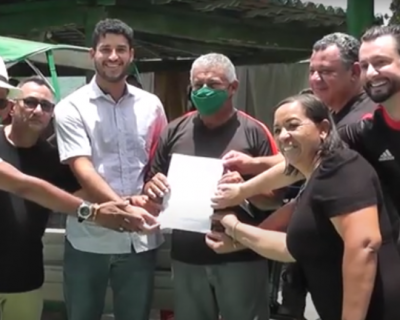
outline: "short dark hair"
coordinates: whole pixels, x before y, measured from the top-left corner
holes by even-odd
[[[318,124],[325,120],[329,121],[330,129],[326,138],[321,144],[319,149],[318,156],[322,159],[327,157],[331,155],[333,151],[340,149],[346,148],[346,144],[342,140],[339,135],[337,130],[329,108],[322,102],[319,98],[312,94],[301,94],[289,97],[280,102],[276,107],[277,110],[280,107],[285,104],[297,102],[303,107],[306,117],[314,123]],[[285,174],[289,175],[298,173],[297,169],[288,163],[287,164]]]
[[[105,19],[98,22],[95,27],[94,31],[92,35],[92,47],[94,50],[97,46],[101,38],[108,34],[112,34],[121,35],[125,37],[131,49],[133,46],[133,30],[127,24],[122,21],[118,19]]]
[[[388,25],[386,26],[374,26],[370,28],[362,35],[361,40],[363,42],[368,42],[373,41],[380,37],[385,36],[391,36],[395,39],[397,46],[397,50],[400,55],[400,26],[398,25]]]
[[[350,35],[344,33],[336,32],[337,33],[332,33],[325,36],[321,39],[316,42],[313,47],[313,51],[320,51],[324,50],[333,45],[339,49],[341,59],[345,67],[349,69],[356,62],[358,62],[358,57],[360,45],[360,41],[354,37]]]
[[[53,89],[46,80],[39,76],[31,76],[20,81],[18,85],[19,88],[28,83],[34,83],[40,86],[46,86],[52,93],[53,91]]]

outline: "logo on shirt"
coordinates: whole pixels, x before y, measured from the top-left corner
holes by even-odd
[[[394,156],[391,154],[389,150],[385,150],[381,155],[379,158],[379,160],[380,162],[394,160]]]

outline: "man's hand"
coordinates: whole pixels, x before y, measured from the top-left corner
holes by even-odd
[[[240,152],[236,151],[230,151],[222,158],[225,168],[226,168],[232,171],[238,171],[241,175],[251,174],[254,172],[255,164],[255,159],[250,156]]]
[[[146,195],[135,195],[133,196],[128,198],[129,202],[132,206],[141,207],[154,216],[158,216],[160,212],[162,209],[162,205],[156,202],[151,199]]]
[[[165,175],[161,173],[157,173],[149,182],[147,182],[144,189],[144,193],[150,197],[150,198],[155,200],[156,199],[163,198],[169,191],[169,185],[167,179]]]
[[[236,244],[233,240],[233,239],[226,235],[226,234],[218,232],[212,232],[207,234],[206,235],[205,240],[207,245],[218,254],[224,254],[242,250],[243,248],[240,244]]]
[[[233,172],[229,171],[223,175],[219,182],[219,184],[227,184],[236,183],[240,183],[244,182],[242,176],[236,171]]]
[[[158,228],[158,223],[155,217],[142,208],[131,206],[128,201],[124,202],[115,202],[107,202],[99,205],[92,218],[95,223],[103,227],[122,232],[126,231],[133,232],[151,232]]]
[[[215,214],[211,216],[212,221],[217,222],[218,222],[225,228],[225,232],[228,236],[232,237],[233,235],[234,237],[233,232],[235,228],[240,222],[237,217],[234,213],[230,211],[225,211],[227,212],[223,212],[215,213]]]
[[[144,209],[139,207],[128,205],[124,210],[127,212],[129,217],[133,217],[132,216],[136,217],[140,217],[141,221],[142,222],[138,225],[139,229],[139,232],[147,233],[151,233],[158,229],[159,227],[159,222],[158,222],[156,217],[155,217]],[[127,219],[130,220],[129,218]]]

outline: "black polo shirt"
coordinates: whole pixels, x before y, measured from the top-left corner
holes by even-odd
[[[14,195],[0,190],[0,204],[1,208],[0,223],[0,293],[16,293],[29,291],[37,289],[43,285],[44,277],[42,237],[45,231],[50,212],[51,211],[37,204]],[[67,166],[60,164],[58,151],[44,140],[40,140],[35,146],[28,148],[19,148],[11,145],[5,136],[3,128],[0,129],[0,157],[24,173],[47,181],[67,191],[72,192],[79,190],[80,186]]]
[[[272,137],[266,126],[242,112],[238,111],[224,124],[216,128],[211,129],[205,126],[196,111],[187,114],[171,122],[164,131],[161,136],[151,164],[147,181],[160,172],[167,175],[171,157],[174,153],[189,155],[216,158],[220,158],[231,150],[239,151],[254,157],[273,155],[278,152]],[[177,230],[173,230],[172,236],[171,257],[176,260],[193,264],[212,264],[225,262],[264,259],[251,250],[245,250],[229,254],[217,254],[205,244],[205,234]],[[253,225],[258,225],[267,217],[268,213],[257,210],[253,207],[254,219],[239,208],[234,209],[240,220]],[[247,179],[252,177],[243,177]]]
[[[368,96],[365,92],[363,92],[351,98],[348,102],[339,112],[332,112],[332,116],[335,123],[338,129],[344,126],[357,122],[363,118],[368,114],[372,114],[376,110],[377,106]]]
[[[400,210],[400,123],[390,119],[386,111],[383,107],[379,107],[371,116],[351,125],[342,128],[339,133],[344,141],[353,149],[359,152],[365,158],[369,161],[377,172],[386,196],[390,196],[387,199],[388,205],[391,201],[399,213]]]

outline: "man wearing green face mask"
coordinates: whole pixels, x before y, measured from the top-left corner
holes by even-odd
[[[233,240],[224,238],[224,234],[218,232],[220,226],[213,226],[213,231],[208,235],[178,230],[172,232],[172,248],[171,252],[173,273],[175,320],[218,320],[220,314],[223,320],[258,320],[269,319],[268,262],[252,251],[236,245]],[[277,148],[267,128],[261,123],[233,107],[232,98],[239,87],[234,66],[226,56],[214,52],[200,57],[193,63],[191,71],[191,88],[190,99],[196,110],[171,122],[164,131],[161,136],[151,164],[144,191],[148,196],[160,201],[163,196],[169,192],[168,182],[166,177],[170,161],[170,156],[174,153],[206,157],[221,158],[230,151],[234,150],[245,153],[250,156],[268,156],[277,154]],[[280,204],[273,193],[266,197],[256,197],[250,200],[250,211],[246,212],[242,207],[229,208],[242,220],[257,226],[267,216],[269,212]],[[237,182],[251,178],[230,170],[220,179],[226,183]]]
[[[191,99],[193,102],[200,115],[205,116],[211,116],[217,113],[223,107],[225,103],[229,98],[229,94],[228,89],[218,89],[210,87],[205,83],[204,86],[191,92]]]

